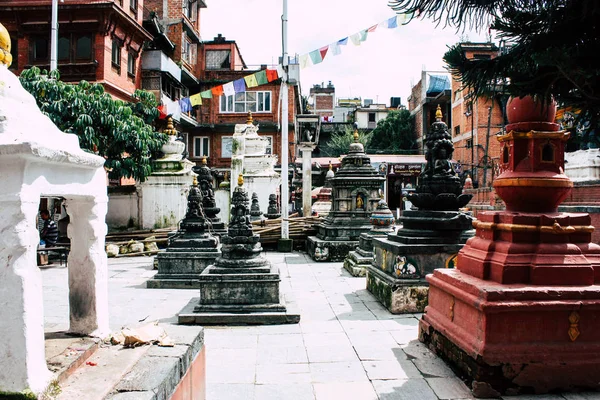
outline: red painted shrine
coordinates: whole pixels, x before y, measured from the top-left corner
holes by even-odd
[[[498,138],[501,143],[501,173],[494,183],[496,191],[506,204],[506,211],[479,213],[474,225],[476,233],[459,253],[456,269],[438,269],[427,277],[429,284],[429,305],[420,323],[420,339],[476,381],[486,383],[501,393],[531,392],[600,387],[600,246],[591,242],[592,228],[588,214],[557,213],[557,208],[574,186],[564,172],[564,146],[569,135],[555,123],[538,121],[553,121],[554,105],[544,107],[532,115],[515,115],[519,102],[526,103],[526,98],[509,102],[509,124]]]

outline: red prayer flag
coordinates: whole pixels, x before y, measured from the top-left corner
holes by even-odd
[[[220,96],[224,94],[224,90],[222,85],[218,85],[220,86],[213,87],[211,90],[213,96]]]
[[[328,45],[319,49],[320,54],[322,59],[325,59],[325,57],[328,51],[329,46]]]
[[[378,25],[374,25],[372,26],[366,30],[369,32],[374,32],[376,29]]]
[[[278,75],[277,70],[266,69],[267,81],[270,82],[271,82],[278,79]]]
[[[165,119],[167,116],[167,110],[166,105],[161,105],[156,108],[159,110],[159,119]]]

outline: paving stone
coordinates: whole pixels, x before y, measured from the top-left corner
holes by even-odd
[[[398,354],[402,353],[400,348],[396,349],[399,351],[394,352],[394,348],[390,346],[385,344],[379,345],[367,345],[362,344],[353,346],[358,356],[361,361],[372,360],[395,360]],[[401,354],[401,357],[404,358],[404,354]]]
[[[247,335],[239,335],[233,339],[230,335],[225,336],[221,335],[211,335],[205,339],[207,348],[210,351],[214,349],[256,349],[258,346],[258,335],[254,334],[249,334]]]
[[[247,383],[254,384],[255,382],[256,364],[223,365],[217,362],[209,363],[207,361],[206,376],[207,384],[218,383]]]
[[[344,332],[343,328],[339,321],[335,320],[331,321],[306,321],[303,314],[301,318],[300,325],[301,330],[304,334],[317,333],[327,333]]]
[[[325,363],[311,363],[309,366],[311,374],[312,383],[323,383],[346,382],[359,382],[364,381],[368,382],[368,377],[361,363],[359,362],[329,362]]]
[[[154,391],[137,391],[135,392],[127,392],[117,393],[110,395],[105,399],[109,400],[153,400],[155,395]]]
[[[388,332],[372,332],[356,331],[350,330],[346,332],[348,338],[353,345],[371,345],[375,344],[380,345],[386,345],[390,347],[393,347],[397,345],[397,343],[393,336]]]
[[[269,335],[259,335],[258,340],[259,351],[267,347],[278,347],[283,346],[290,347],[303,346],[304,342],[303,338],[301,334],[273,334]]]
[[[426,358],[422,359],[418,359],[412,360],[415,365],[423,375],[425,377],[454,377],[455,375],[451,369],[439,358],[433,358],[429,359]]]
[[[321,346],[338,345],[342,346],[346,345],[349,347],[351,346],[351,342],[345,332],[341,331],[342,332],[320,333],[306,333],[303,335],[304,339],[304,344],[310,347]]]
[[[362,363],[370,380],[394,380],[414,378],[420,378],[422,377],[420,373],[413,363],[407,360],[384,360],[382,361],[363,361]]]
[[[474,398],[469,388],[465,385],[463,381],[455,377],[447,377],[443,378],[426,378],[426,381],[433,390],[440,400],[465,399],[472,399]]]
[[[257,356],[258,357],[257,362],[259,365],[266,364],[276,364],[299,363],[308,363],[307,351],[304,346],[290,347],[282,347],[274,347],[262,349]]]
[[[218,363],[221,365],[255,365],[257,362],[257,349],[207,349],[207,364]]]
[[[310,363],[334,362],[345,361],[357,361],[359,360],[352,346],[348,345],[331,345],[329,346],[307,346],[306,350],[308,357]]]
[[[600,393],[598,392],[583,392],[581,393],[566,393],[562,395],[566,400],[600,400]]]
[[[402,345],[407,344],[418,339],[418,332],[415,328],[414,330],[408,330],[390,331],[389,334],[395,339],[396,343]]]
[[[309,383],[291,383],[286,384],[257,384],[255,390],[255,399],[260,400],[314,400],[315,396],[314,392],[313,385]]]
[[[378,397],[371,383],[367,381],[367,382],[330,383],[314,383],[314,389],[317,400],[330,400],[334,399],[353,400],[377,400]]]
[[[371,381],[380,400],[439,400],[435,394],[424,379],[407,379],[405,380],[377,380]]]
[[[368,320],[364,321],[358,320],[339,320],[344,330],[357,330],[370,332],[375,331],[382,331],[384,330],[379,320],[373,319],[375,320]]]
[[[311,377],[309,365],[310,364],[304,363],[302,364],[273,364],[257,365],[256,374],[256,384],[273,384],[296,383],[311,383]]]
[[[231,384],[207,383],[207,384],[207,391],[206,400],[255,400],[255,384]]]

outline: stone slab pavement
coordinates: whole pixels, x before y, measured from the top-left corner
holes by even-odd
[[[225,327],[227,326],[205,327],[205,340],[207,355],[207,400],[331,400],[428,400],[473,399],[470,391],[451,369],[417,340],[419,314],[395,315],[388,312],[365,288],[365,277],[353,278],[343,268],[343,263],[315,263],[304,253],[284,253],[266,252],[268,259],[279,267],[282,279],[281,290],[294,298],[301,312],[301,323],[291,325]],[[157,272],[152,269],[153,257],[109,259],[109,289],[110,325],[113,330],[155,320],[176,323],[176,314],[199,292],[194,289],[147,289],[145,282]],[[43,269],[45,331],[54,332],[68,330],[67,268],[52,265]],[[505,396],[504,399],[539,400],[600,400],[600,393],[568,393],[536,396]]]

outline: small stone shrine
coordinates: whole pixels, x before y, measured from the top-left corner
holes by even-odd
[[[552,391],[600,389],[600,245],[591,242],[593,228],[589,214],[557,212],[558,206],[570,193],[574,184],[564,173],[564,148],[570,134],[554,123],[555,104],[542,105],[531,98],[512,98],[507,105],[508,124],[498,138],[501,144],[500,163],[501,172],[494,182],[495,189],[506,205],[506,211],[480,212],[474,224],[476,235],[459,251],[456,269],[437,269],[427,277],[430,286],[429,305],[420,323],[419,339],[444,358],[450,361],[467,377],[473,380],[474,395],[483,387],[486,395],[541,393]]]
[[[252,195],[252,199],[250,211],[250,219],[253,223],[255,221],[259,221],[263,220],[263,213],[260,209],[259,201],[258,200],[258,196],[256,192],[255,191]]]
[[[356,277],[366,275],[366,266],[371,265],[373,260],[373,248],[372,239],[375,237],[385,237],[389,234],[394,232],[394,227],[395,217],[384,200],[380,200],[376,210],[372,214],[370,220],[372,227],[371,231],[361,234],[359,240],[359,246],[354,250],[350,252],[344,261],[344,268],[352,275]]]
[[[277,195],[275,194],[270,194],[269,197],[269,203],[266,216],[269,219],[276,219],[282,216],[279,210],[277,199]]]
[[[203,209],[203,197],[195,176],[194,181],[189,191],[186,215],[180,223],[177,233],[169,238],[169,243],[167,249],[156,256],[158,267],[158,273],[151,279],[147,281],[147,288],[194,288],[199,287],[198,280],[202,271],[216,260],[222,254],[218,248],[220,240],[209,232],[210,222]]]
[[[333,170],[331,162],[329,164],[329,168],[326,174],[324,187],[321,188],[317,194],[317,201],[313,204],[312,209],[320,217],[326,217],[329,213],[331,209],[331,195],[332,191],[331,186],[331,179],[335,176]]]
[[[197,178],[202,195],[202,204],[204,213],[209,223],[209,230],[211,234],[221,237],[227,233],[227,230],[224,223],[218,216],[220,209],[216,206],[216,202],[213,187],[213,178],[212,171],[208,166],[206,157],[203,157],[202,162],[200,167],[194,170],[198,174]]]
[[[228,234],[222,237],[222,256],[217,259],[215,263],[204,270],[200,277],[200,297],[193,299],[178,315],[179,324],[278,324],[299,322],[300,314],[289,312],[279,289],[280,279],[278,268],[270,264],[268,260],[260,256],[262,249],[258,235],[253,233],[249,215],[249,202],[248,193],[243,186],[243,178],[240,174],[232,199],[231,218],[228,229]]]
[[[379,192],[384,179],[370,163],[370,159],[365,153],[363,144],[358,141],[358,131],[354,132],[354,142],[349,147],[349,154],[342,159],[342,165],[335,175],[331,180],[332,190],[332,207],[324,221],[316,225],[318,232],[316,236],[309,236],[307,241],[308,253],[315,261],[343,261],[349,252],[355,249],[359,244],[360,235],[371,230],[370,218],[380,199]]]
[[[379,237],[373,238],[374,254],[373,265],[367,267],[367,288],[391,313],[407,313],[422,312],[427,304],[428,294],[428,285],[424,277],[437,268],[454,268],[457,254],[469,237],[473,235],[471,215],[457,210],[469,202],[472,195],[462,193],[462,185],[450,162],[453,152],[452,139],[447,126],[442,120],[442,113],[439,105],[436,112],[436,120],[432,125],[429,133],[425,139],[426,151],[426,164],[414,193],[409,194],[408,199],[419,210],[406,210],[400,218],[402,228],[384,238]]]

